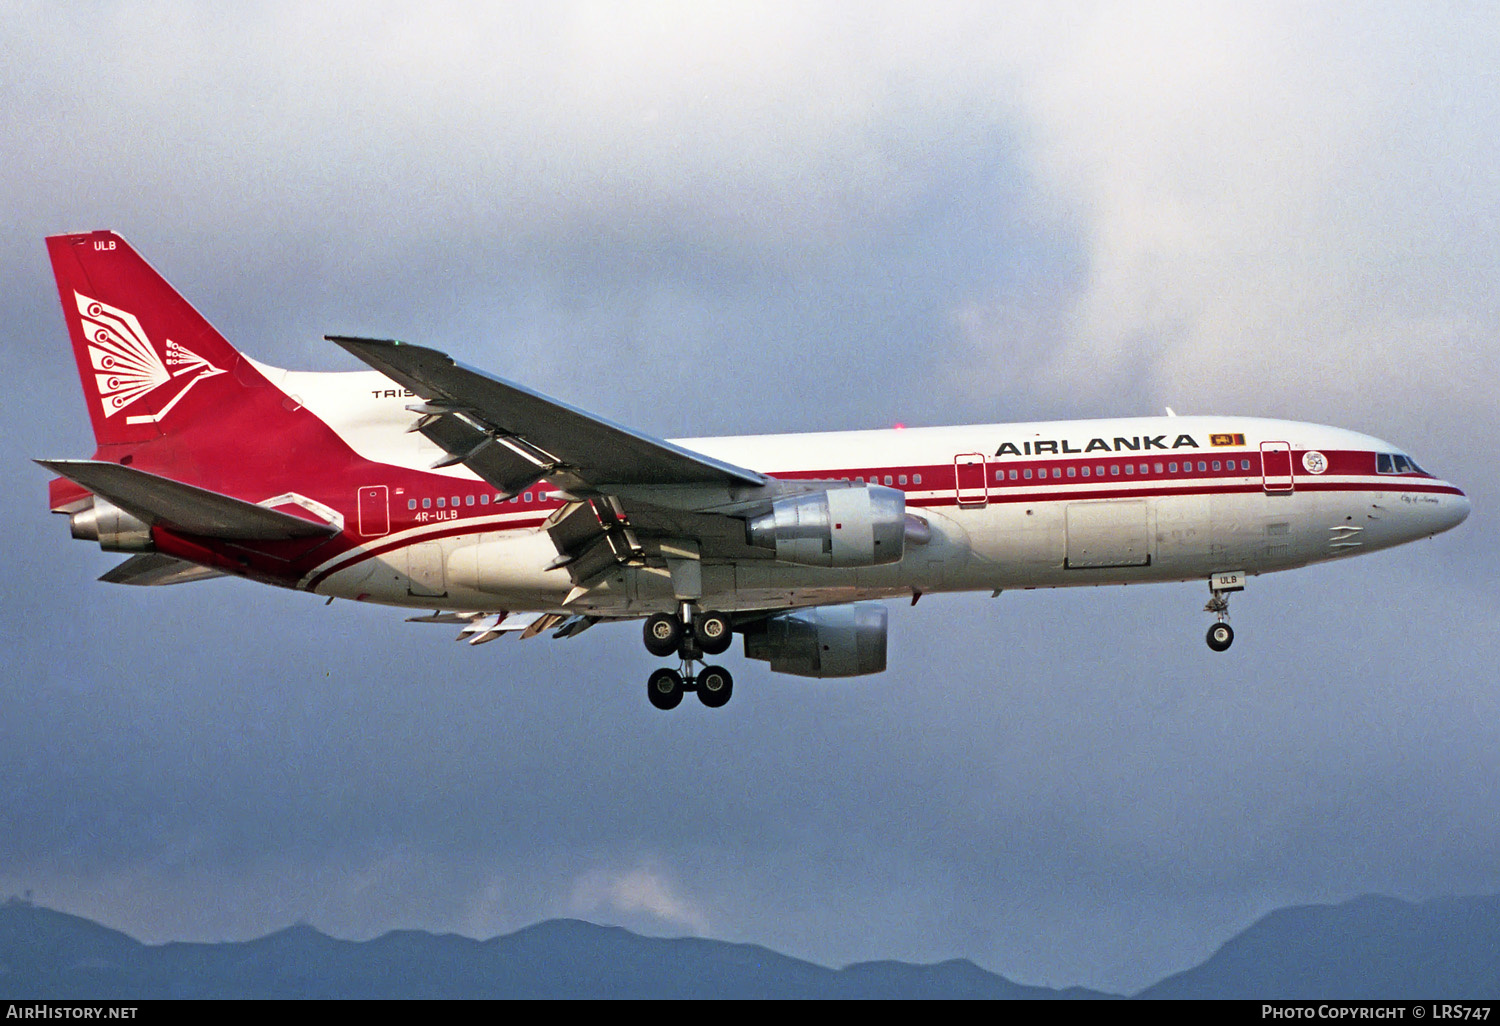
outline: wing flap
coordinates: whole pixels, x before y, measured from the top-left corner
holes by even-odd
[[[284,540],[334,535],[341,529],[340,525],[304,518],[115,463],[90,460],[36,460],[39,464],[85,488],[149,524],[160,524],[189,534],[214,538],[244,540]]]
[[[442,466],[462,463],[507,496],[515,495],[560,462],[515,438],[494,435],[471,416],[460,412],[446,412],[435,414],[423,414],[416,429],[450,455],[434,466]]]
[[[603,534],[604,529],[590,502],[569,503],[549,517],[545,525],[560,554],[574,553],[586,543]]]

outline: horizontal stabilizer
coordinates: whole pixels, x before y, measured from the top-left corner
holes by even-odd
[[[124,583],[128,585],[157,586],[172,583],[191,583],[195,580],[208,580],[229,575],[210,567],[201,567],[195,562],[190,562],[157,552],[146,552],[131,557],[100,578],[106,583]]]
[[[227,576],[223,572],[158,553],[147,553],[131,557],[101,576],[99,581],[139,586],[160,586],[187,583]]]
[[[284,540],[332,535],[341,529],[338,525],[314,520],[262,506],[115,463],[89,460],[36,460],[40,465],[78,484],[148,524],[165,526],[184,533],[213,538],[248,540]]]

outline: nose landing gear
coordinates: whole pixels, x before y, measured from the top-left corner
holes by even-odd
[[[1245,573],[1240,572],[1214,574],[1209,580],[1210,598],[1203,610],[1216,615],[1216,621],[1208,630],[1206,640],[1209,647],[1216,652],[1226,651],[1233,644],[1234,632],[1228,622],[1229,595],[1244,588]]]
[[[655,708],[669,710],[679,705],[685,692],[696,692],[701,702],[708,708],[719,708],[726,704],[732,695],[733,679],[729,671],[721,666],[705,665],[695,670],[704,655],[717,655],[727,650],[732,641],[732,625],[726,614],[714,612],[698,613],[693,604],[684,602],[681,617],[659,612],[647,618],[643,632],[645,647],[655,656],[669,656],[675,652],[681,660],[680,668],[662,667],[652,672],[647,681],[648,698]]]
[[[1227,650],[1232,645],[1234,634],[1232,627],[1226,623],[1220,622],[1212,625],[1207,632],[1207,644],[1213,651],[1220,652]]]

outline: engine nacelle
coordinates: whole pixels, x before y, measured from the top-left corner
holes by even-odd
[[[103,550],[114,552],[149,552],[155,549],[149,525],[109,502],[95,495],[91,506],[70,515],[70,528],[73,539],[97,541]]]
[[[884,672],[886,668],[887,608],[879,602],[859,602],[845,605],[818,607],[784,613],[768,618],[761,629],[753,629],[745,634],[744,649],[747,658],[769,661],[772,672],[819,678],[846,677]]]
[[[750,545],[775,550],[777,560],[800,565],[843,567],[875,566],[896,562],[902,558],[907,529],[904,493],[896,489],[875,485],[837,489],[776,500],[770,512],[747,522],[747,540]]]

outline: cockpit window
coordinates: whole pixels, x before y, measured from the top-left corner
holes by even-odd
[[[1415,462],[1405,455],[1397,453],[1377,453],[1377,474],[1394,474],[1425,473]]]

